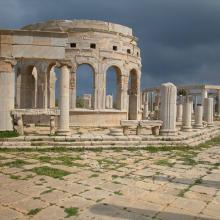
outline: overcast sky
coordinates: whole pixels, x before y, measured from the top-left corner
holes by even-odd
[[[164,82],[170,81],[178,84],[193,83],[201,83],[220,84],[220,0],[0,0],[0,28],[19,28],[25,25],[50,19],[92,19],[101,20],[123,24],[133,28],[134,33],[139,39],[139,43],[142,53],[142,87],[154,86]]]

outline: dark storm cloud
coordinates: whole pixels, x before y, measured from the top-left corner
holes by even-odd
[[[175,83],[207,83],[220,84],[220,0],[110,0],[26,0],[0,0],[0,26],[6,28],[19,28],[24,25],[40,21],[51,19],[93,19],[109,21],[126,25],[132,27],[136,36],[139,38],[139,44],[142,50],[142,81],[143,87],[156,85],[163,82],[171,81]]]

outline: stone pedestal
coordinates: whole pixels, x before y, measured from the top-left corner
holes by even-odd
[[[178,104],[177,105],[177,122],[182,122],[183,112],[183,105],[184,104],[180,103]]]
[[[161,103],[160,114],[160,118],[163,122],[160,132],[160,135],[165,136],[171,136],[176,135],[177,132],[176,127],[176,105],[177,93],[177,89],[175,85],[171,83],[165,83],[167,84],[162,84],[160,91],[161,93]]]
[[[192,102],[188,100],[187,99],[183,106],[183,125],[182,130],[185,131],[191,131],[192,129]]]
[[[61,67],[60,86],[60,101],[59,106],[60,110],[59,125],[57,133],[59,135],[68,135],[70,134],[69,123],[69,83],[70,75],[69,68],[65,65]]]
[[[15,73],[14,73],[12,64],[9,62],[4,61],[0,61],[0,131],[12,131],[13,129],[13,121],[10,112],[14,109],[15,93]]]
[[[213,119],[213,113],[214,115],[213,108],[213,98],[205,98],[204,101],[204,119],[207,123],[208,128],[209,127],[213,127],[214,126]]]
[[[195,109],[195,123],[194,127],[197,129],[202,129],[203,127],[203,106],[196,106]]]

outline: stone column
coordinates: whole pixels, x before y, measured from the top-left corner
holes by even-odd
[[[160,118],[163,122],[160,132],[161,135],[164,136],[171,136],[176,135],[176,105],[177,93],[177,89],[175,85],[171,83],[164,83],[166,84],[162,84],[160,92],[161,92],[161,103],[160,114]]]
[[[205,98],[204,101],[204,119],[207,123],[208,128],[209,127],[213,127],[214,126],[213,119],[213,98]]]
[[[217,109],[218,109],[217,116],[220,117],[220,90],[218,90],[218,97],[217,104],[218,102]]]
[[[195,123],[194,127],[197,129],[199,129],[203,128],[203,106],[199,105],[198,104],[195,108]]]
[[[185,131],[191,131],[192,129],[192,101],[188,100],[190,99],[188,97],[187,99],[183,106],[183,125],[182,130]]]
[[[143,119],[146,119],[144,120],[148,119],[149,115],[148,104],[148,102],[145,102],[144,105],[143,115]]]
[[[76,107],[76,71],[72,71],[70,75],[70,109],[75,109]]]
[[[203,89],[201,92],[202,101],[202,105],[204,105],[204,99],[207,98],[208,98],[208,93],[207,89]]]
[[[13,69],[13,65],[17,64],[14,61],[2,60],[0,62],[0,131],[12,131],[13,129],[13,123],[12,118],[10,112],[14,109],[15,93],[15,74]]]
[[[178,104],[177,105],[177,122],[182,122],[183,112],[183,105],[184,104],[180,103]]]
[[[59,102],[60,113],[59,122],[58,135],[68,135],[70,134],[69,123],[69,86],[70,72],[68,67],[66,66],[68,65],[64,65],[61,67],[60,86],[60,104]]]

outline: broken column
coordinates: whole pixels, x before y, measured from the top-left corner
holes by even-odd
[[[177,93],[177,89],[175,85],[171,83],[166,83],[161,85],[161,90],[160,88],[161,96],[161,103],[160,114],[160,118],[163,122],[160,132],[160,135],[165,136],[171,136],[176,135],[176,105]]]
[[[145,98],[143,102],[144,107],[143,112],[143,119],[148,119],[149,113],[149,111],[148,107],[149,109],[148,100],[148,93],[145,93]]]
[[[106,98],[106,108],[108,109],[112,109],[113,107],[113,96],[111,95],[107,95]]]
[[[183,106],[183,125],[182,130],[185,131],[191,131],[192,129],[192,102],[188,96]]]
[[[207,126],[210,127],[214,126],[213,119],[213,98],[205,98],[204,101],[204,119],[207,123]]]
[[[194,126],[196,129],[200,129],[203,128],[203,106],[199,105],[198,104],[195,108],[195,122]]]
[[[91,109],[91,102],[92,98],[91,94],[84,94],[83,97],[83,105],[85,109]]]

